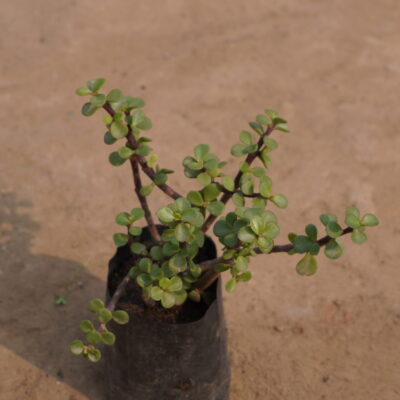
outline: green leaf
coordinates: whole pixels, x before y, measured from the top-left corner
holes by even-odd
[[[120,247],[126,245],[128,242],[129,238],[127,234],[121,233],[117,233],[113,235],[113,239],[116,246]]]
[[[288,133],[290,132],[290,131],[289,127],[287,123],[280,123],[275,126],[275,129],[281,131]]]
[[[80,96],[83,96],[92,94],[92,91],[89,89],[85,87],[81,87],[81,88],[76,89],[75,93]]]
[[[299,235],[298,235],[294,238],[293,242],[294,248],[298,253],[305,253],[309,252],[314,242],[307,236]]]
[[[324,252],[326,256],[327,257],[331,259],[335,259],[339,258],[342,254],[343,253],[343,249],[342,246],[335,240],[333,239],[329,241],[325,247]]]
[[[249,261],[248,260],[248,259],[242,256],[238,256],[237,258],[234,266],[238,272],[244,272],[247,270]]]
[[[171,257],[168,263],[170,268],[176,273],[183,272],[187,267],[186,259],[180,254],[175,254],[175,255]]]
[[[210,203],[209,203],[207,207],[207,210],[214,216],[218,216],[222,214],[224,210],[224,203],[223,203],[220,201],[214,201]]]
[[[126,324],[129,322],[129,316],[127,312],[122,310],[117,310],[112,312],[112,319],[117,323],[121,325]]]
[[[254,131],[260,135],[262,135],[264,133],[262,125],[258,124],[260,123],[254,122],[250,122],[249,125]]]
[[[201,296],[200,292],[197,289],[193,289],[195,290],[190,291],[188,295],[190,299],[191,300],[195,302],[200,302],[201,300]]]
[[[231,233],[231,229],[226,222],[227,221],[222,220],[218,220],[215,224],[213,228],[213,231],[215,235],[220,237],[228,234]]]
[[[163,307],[167,309],[173,307],[175,304],[175,297],[172,293],[164,292],[163,293],[161,299],[161,303]]]
[[[293,244],[297,236],[295,233],[289,233],[288,236],[288,240]]]
[[[244,150],[246,147],[246,145],[242,144],[236,144],[231,147],[231,155],[233,155],[235,157],[241,157],[243,154],[244,156]]]
[[[210,184],[212,179],[211,180],[211,176],[208,173],[204,172],[203,172],[199,174],[196,179],[199,185],[204,186],[206,186]]]
[[[361,225],[370,227],[377,226],[379,223],[379,221],[376,216],[370,213],[366,214],[365,214],[361,220]]]
[[[145,273],[150,274],[152,265],[152,260],[149,258],[145,257],[140,260],[138,264],[139,267],[141,272]]]
[[[248,227],[243,227],[239,230],[238,235],[238,237],[240,241],[248,243],[252,242],[255,238],[255,236],[251,229]]]
[[[160,301],[164,292],[161,288],[157,286],[153,286],[150,291],[150,296],[153,300],[157,301]]]
[[[99,79],[95,79],[87,81],[87,85],[88,89],[94,92],[98,91],[104,85],[106,81],[104,78],[97,78]]]
[[[353,215],[358,218],[360,217],[360,213],[358,209],[355,207],[348,207],[346,210],[346,215]]]
[[[357,228],[361,226],[359,218],[353,214],[347,214],[345,218],[345,223],[349,226],[353,228]]]
[[[88,307],[89,311],[93,312],[97,312],[99,309],[104,308],[104,303],[101,299],[97,298],[94,298],[96,299],[92,299],[89,303],[89,305]]]
[[[174,213],[172,209],[166,206],[159,209],[156,213],[157,216],[162,223],[169,223],[174,221],[175,219]]]
[[[104,135],[104,139],[103,139],[105,144],[110,145],[114,144],[117,140],[118,139],[116,139],[112,136],[110,132],[107,131]]]
[[[320,216],[320,220],[322,223],[322,224],[326,226],[328,223],[332,221],[337,222],[337,216],[333,214],[323,214],[321,215]]]
[[[125,137],[128,133],[128,127],[121,121],[120,121],[116,120],[118,121],[113,121],[110,126],[110,132],[112,136],[116,139],[120,139]]]
[[[343,232],[342,228],[340,226],[337,222],[333,221],[330,221],[326,226],[326,231],[329,237],[330,236],[332,238],[336,238],[340,236]]]
[[[131,218],[133,222],[134,222],[144,217],[145,214],[143,209],[141,208],[133,208],[130,213]]]
[[[271,151],[278,148],[278,142],[272,138],[271,138],[267,136],[263,138],[263,141],[269,152],[270,151]]]
[[[242,282],[246,282],[252,279],[252,273],[249,271],[247,271],[241,274],[236,277],[237,281]]]
[[[264,210],[266,206],[266,201],[260,197],[256,197],[252,199],[252,205],[254,208],[258,208]]]
[[[262,196],[266,198],[268,198],[271,196],[272,192],[272,180],[267,177],[262,177],[260,180],[260,185],[259,189]]]
[[[129,234],[133,236],[140,236],[142,233],[143,229],[141,227],[133,226],[133,225],[129,227]]]
[[[270,118],[263,114],[260,114],[256,116],[256,121],[261,125],[269,126],[272,122]]]
[[[65,297],[59,295],[55,295],[53,298],[53,301],[55,305],[62,306],[67,304],[67,299],[66,301]]]
[[[194,226],[198,228],[202,226],[204,222],[204,218],[202,214],[196,209],[192,208],[193,209],[188,209],[183,212],[182,215],[182,220],[189,223]]]
[[[182,290],[176,291],[173,293],[175,298],[175,305],[177,305],[178,306],[183,304],[186,300],[188,296],[188,295],[185,289],[180,289]]]
[[[144,288],[151,285],[152,284],[152,280],[150,276],[147,274],[143,273],[139,275],[138,275],[136,279],[137,284],[141,287]]]
[[[315,225],[313,224],[308,224],[305,229],[305,231],[308,237],[313,241],[315,241],[317,238],[317,229]]]
[[[225,189],[231,192],[234,191],[235,187],[234,180],[231,176],[226,175],[222,177],[222,184]]]
[[[315,274],[317,270],[317,264],[316,260],[314,256],[308,253],[297,263],[296,268],[296,270],[299,275],[303,275],[308,276]]]
[[[194,153],[198,160],[204,160],[207,155],[208,155],[210,151],[210,147],[208,145],[204,144],[198,144],[194,149]]]
[[[228,247],[232,247],[236,246],[238,242],[238,238],[236,234],[234,233],[232,233],[227,235],[222,238],[220,238],[220,240],[224,245]]]
[[[241,131],[240,134],[240,140],[243,144],[248,145],[249,145],[253,144],[252,140],[252,136],[251,136],[250,132],[246,131]]]
[[[97,108],[98,108],[102,107],[105,103],[106,102],[106,98],[104,94],[99,94],[92,97],[91,96],[90,102],[91,104]]]
[[[145,245],[141,243],[135,242],[136,243],[132,243],[130,247],[131,252],[135,254],[145,254],[146,252],[146,247]]]
[[[192,204],[198,206],[202,206],[204,202],[204,201],[200,192],[196,191],[190,191],[187,196],[187,198],[190,202]]]
[[[93,331],[95,329],[93,323],[89,320],[82,320],[80,324],[80,328],[81,332],[86,333]]]
[[[367,239],[367,235],[361,230],[359,229],[355,229],[351,234],[351,238],[354,243],[360,244],[364,243]]]
[[[264,148],[259,155],[259,157],[263,164],[265,168],[269,168],[268,167],[271,162],[271,159],[269,155],[269,150],[266,148]]]
[[[123,159],[129,159],[134,153],[135,155],[135,151],[130,148],[126,146],[124,146],[118,149],[118,155]]]
[[[268,116],[271,120],[274,120],[279,117],[279,116],[278,112],[272,109],[265,109],[264,111]]]
[[[190,239],[190,231],[188,226],[184,223],[179,223],[175,228],[175,235],[176,239],[180,242],[188,242]]]
[[[112,318],[112,313],[106,308],[101,308],[103,309],[99,309],[96,313],[97,319],[98,317],[99,322],[104,323],[105,323],[109,322]]]
[[[287,198],[283,195],[281,194],[280,194],[270,197],[270,199],[277,207],[281,208],[285,208],[288,206],[288,202]]]
[[[92,362],[98,362],[101,358],[101,354],[100,350],[99,350],[95,348],[89,348],[87,354],[87,358]]]
[[[85,348],[85,346],[82,341],[78,340],[74,340],[70,345],[70,348],[71,352],[75,355],[81,355],[83,352]]]
[[[236,286],[236,280],[237,279],[233,278],[231,279],[226,283],[225,288],[228,292],[233,292],[235,290]]]
[[[138,266],[135,266],[130,268],[129,273],[130,278],[135,279],[136,279],[136,277],[140,274],[140,270]]]
[[[260,249],[263,253],[269,253],[272,249],[274,245],[274,243],[270,238],[264,237],[260,237],[259,239],[258,237],[257,243]]]
[[[269,239],[273,239],[278,235],[280,231],[279,227],[276,223],[272,222],[270,222],[265,225],[265,228],[263,232],[263,236],[269,238]]]
[[[240,194],[238,193],[234,193],[232,197],[233,204],[237,207],[243,207],[245,205],[245,201],[244,197]]]
[[[125,101],[126,106],[128,109],[139,108],[144,107],[145,103],[143,99],[129,96],[126,96]]]
[[[148,184],[150,185],[143,186],[140,190],[140,194],[145,197],[149,196],[153,190],[154,186],[154,184]]]
[[[114,166],[120,166],[126,162],[126,159],[121,158],[118,152],[111,152],[109,156],[109,162]]]
[[[153,259],[153,260],[158,261],[162,259],[163,259],[162,248],[159,246],[153,246],[150,251],[150,254]]]
[[[183,283],[181,279],[177,276],[173,276],[170,280],[170,282],[169,286],[167,290],[170,292],[174,292],[179,291],[182,289]]]
[[[136,151],[137,154],[141,156],[146,156],[151,152],[151,148],[148,146],[144,144],[141,144]]]
[[[94,105],[89,102],[87,103],[86,103],[82,106],[81,113],[85,116],[89,116],[93,115],[96,111],[98,109]]]
[[[208,202],[211,201],[215,200],[219,195],[221,192],[217,184],[213,183],[211,184],[210,184],[203,189],[203,194],[204,200]]]
[[[107,101],[111,103],[119,102],[122,99],[123,95],[120,89],[114,89],[110,91],[107,96]]]
[[[131,223],[130,216],[131,215],[126,212],[122,212],[117,215],[115,219],[115,222],[120,225],[125,226],[129,225]]]
[[[152,122],[146,115],[141,122],[136,125],[136,127],[142,130],[150,130],[152,127]]]
[[[86,333],[85,337],[88,343],[92,345],[95,345],[101,342],[101,334],[97,331],[91,331],[87,333]]]
[[[112,332],[106,331],[101,334],[101,339],[104,344],[109,345],[113,345],[115,342],[115,336]]]
[[[243,175],[243,176],[240,181],[240,187],[242,191],[245,195],[252,195],[254,192],[254,183],[253,178],[249,175]]]

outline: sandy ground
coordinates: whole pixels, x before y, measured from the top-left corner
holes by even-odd
[[[265,108],[276,108],[289,120],[293,133],[277,135],[281,147],[274,154],[271,174],[277,191],[287,194],[291,207],[279,212],[283,244],[288,231],[300,232],[308,222],[317,222],[320,212],[342,213],[351,204],[378,215],[382,225],[370,231],[368,244],[356,247],[346,238],[347,254],[337,262],[319,256],[319,273],[310,279],[297,276],[293,269],[297,259],[282,255],[261,256],[250,266],[256,278],[239,287],[236,294],[225,295],[232,366],[232,400],[270,399],[389,400],[400,399],[400,364],[399,183],[400,4],[398,0],[350,0],[222,1],[156,0],[152,1],[0,0],[0,114],[1,118],[0,235],[0,400],[103,400],[103,364],[91,365],[69,354],[68,343],[78,335],[78,322],[87,315],[84,309],[89,298],[103,295],[107,261],[113,253],[114,214],[135,205],[128,168],[117,169],[107,165],[108,148],[101,142],[104,130],[98,117],[85,118],[80,115],[81,100],[73,92],[89,78],[107,76],[107,88],[120,87],[130,94],[144,97],[153,123],[154,147],[164,166],[177,170],[171,181],[180,193],[195,185],[182,177],[181,161],[197,143],[209,142],[233,172],[236,161],[228,151],[250,119]],[[53,305],[53,295],[64,295],[69,303],[64,308]],[[150,198],[156,208],[169,201],[159,193]]]

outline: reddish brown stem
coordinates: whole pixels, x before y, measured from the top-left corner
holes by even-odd
[[[260,154],[261,149],[264,144],[264,138],[270,135],[274,128],[274,124],[273,126],[268,127],[264,133],[260,137],[258,141],[257,146],[258,146],[256,151],[247,155],[245,162],[249,165],[253,164],[252,163]],[[243,174],[243,172],[239,170],[234,180],[234,192],[224,192],[220,200],[222,202],[223,202],[225,205],[239,187],[241,178]],[[215,221],[218,217],[210,214],[206,220],[203,227],[203,232],[206,232]]]
[[[152,168],[147,165],[147,161],[145,157],[137,155],[132,156],[137,160],[143,171],[154,183],[156,176],[156,171]],[[183,197],[173,189],[167,184],[163,183],[156,186],[160,189],[170,197],[176,200],[178,198]],[[129,131],[127,139],[133,150],[137,149],[139,145],[134,138],[131,131],[131,129],[128,125]],[[107,103],[102,106],[108,113],[109,115],[114,116],[115,112],[110,105]]]
[[[215,259],[208,261],[206,267],[204,270],[203,274],[197,282],[195,286],[201,291],[205,290],[217,279],[221,272],[217,272],[213,269],[218,263],[231,264],[226,260],[224,260],[220,257]],[[293,244],[287,244],[283,245],[275,245],[269,253],[288,252],[294,248]],[[316,241],[321,247],[326,245],[332,238],[327,235]],[[354,228],[346,227],[343,231],[341,236],[352,232]],[[258,254],[263,254],[259,248],[255,248],[254,251]]]

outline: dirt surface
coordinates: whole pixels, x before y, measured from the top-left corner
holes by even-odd
[[[197,185],[184,179],[180,164],[196,143],[211,142],[214,151],[229,162],[228,171],[233,171],[237,162],[228,152],[241,130],[264,108],[277,108],[290,122],[292,133],[275,135],[280,144],[270,171],[276,190],[289,196],[290,208],[278,212],[282,233],[277,243],[285,243],[288,231],[301,232],[307,223],[317,222],[320,212],[340,213],[351,203],[380,217],[381,226],[370,231],[368,243],[358,247],[345,238],[346,254],[337,262],[320,255],[318,275],[308,278],[297,276],[294,270],[297,258],[280,255],[261,256],[250,265],[256,279],[237,288],[237,294],[225,294],[233,377],[231,400],[267,399],[392,400],[400,398],[400,357],[399,182],[400,4],[398,0],[355,0],[217,1],[159,0],[151,1],[1,0],[0,5],[0,95],[1,136],[0,213],[1,228],[0,251],[0,400],[103,400],[103,363],[92,365],[69,354],[68,343],[78,335],[78,322],[86,316],[85,306],[91,297],[104,295],[107,262],[115,250],[110,236],[115,232],[114,214],[137,206],[128,168],[112,168],[106,160],[110,149],[101,142],[104,131],[100,117],[86,118],[80,115],[81,100],[73,91],[91,77],[108,77],[107,88],[120,87],[131,95],[144,97],[153,123],[154,148],[165,166],[178,172],[170,179],[179,193]],[[150,198],[156,208],[169,202],[159,192]],[[67,306],[53,305],[53,295],[66,296]]]

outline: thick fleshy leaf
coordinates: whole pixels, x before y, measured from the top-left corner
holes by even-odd
[[[367,235],[361,230],[359,229],[355,229],[351,234],[351,238],[354,243],[360,244],[364,243],[367,239]]]
[[[110,321],[112,318],[112,313],[106,308],[102,308],[96,312],[97,319],[102,323],[106,323]]]
[[[109,156],[109,162],[114,166],[120,166],[126,162],[126,159],[119,157],[121,156],[117,153],[119,152],[111,152]]]
[[[342,246],[335,240],[333,239],[329,241],[325,247],[324,252],[327,257],[332,259],[336,259],[340,257],[343,253],[343,249]]]
[[[89,311],[93,312],[97,312],[99,309],[104,308],[104,304],[103,300],[102,300],[98,298],[94,298],[96,299],[92,299],[89,303],[89,305],[88,307]]]
[[[145,245],[141,243],[135,242],[136,243],[132,243],[130,247],[131,252],[135,254],[145,254],[146,252],[146,247]]]
[[[128,133],[128,127],[121,121],[113,121],[111,124],[110,128],[110,132],[113,137],[117,139],[120,139],[125,137]]]
[[[74,355],[78,355],[82,354],[85,348],[85,346],[82,341],[78,340],[74,340],[70,345],[70,349],[71,351]]]
[[[108,331],[101,333],[101,339],[104,344],[108,345],[112,345],[114,344],[116,339],[114,334],[111,332]]]
[[[120,247],[126,245],[128,242],[129,238],[127,234],[121,233],[117,233],[113,235],[113,239],[116,246]]]
[[[80,96],[83,96],[92,94],[92,91],[89,89],[85,87],[81,87],[81,88],[76,89],[75,93]]]
[[[211,214],[215,216],[218,216],[222,214],[224,210],[224,203],[223,203],[220,201],[214,201],[208,204],[207,209],[210,213]]]
[[[126,212],[122,212],[117,215],[115,219],[115,222],[120,225],[125,226],[129,225],[132,221],[131,222],[130,214]]]
[[[288,206],[288,202],[287,198],[283,195],[281,194],[280,194],[270,197],[270,199],[277,207],[281,208],[285,208]]]
[[[372,226],[377,226],[379,223],[379,221],[376,216],[370,213],[367,214],[362,217],[361,222],[361,223],[363,226],[374,227]]]
[[[92,104],[89,102],[87,103],[86,103],[82,106],[81,113],[85,116],[90,116],[94,114],[97,110],[97,107],[96,107]]]
[[[196,191],[190,191],[187,196],[187,198],[190,202],[192,204],[198,206],[202,206],[202,205],[204,201],[200,192]]]
[[[95,329],[93,323],[89,320],[83,320],[80,324],[80,328],[81,332],[86,333],[93,331]]]
[[[233,292],[235,290],[236,286],[236,280],[237,279],[233,278],[231,279],[226,283],[225,288],[228,292]]]
[[[226,190],[231,191],[231,192],[235,190],[234,179],[230,176],[226,175],[222,177],[222,184]]]
[[[104,85],[106,81],[104,78],[97,78],[99,79],[95,79],[87,81],[87,85],[88,89],[94,92],[98,91]]]
[[[340,226],[337,222],[333,221],[330,221],[326,226],[326,231],[329,237],[330,236],[332,238],[336,238],[340,236],[343,232],[342,228]]]
[[[207,155],[208,155],[210,151],[210,147],[208,145],[204,144],[198,144],[194,149],[194,153],[198,160],[204,160]]]
[[[161,303],[163,307],[167,309],[173,307],[175,304],[175,297],[172,293],[164,292],[163,293],[161,299]]]
[[[112,319],[117,323],[121,325],[126,324],[129,322],[129,316],[127,312],[123,310],[116,310],[112,312]]]
[[[299,275],[303,275],[308,276],[315,274],[317,270],[317,262],[314,256],[308,253],[297,263],[296,268],[296,270]]]

